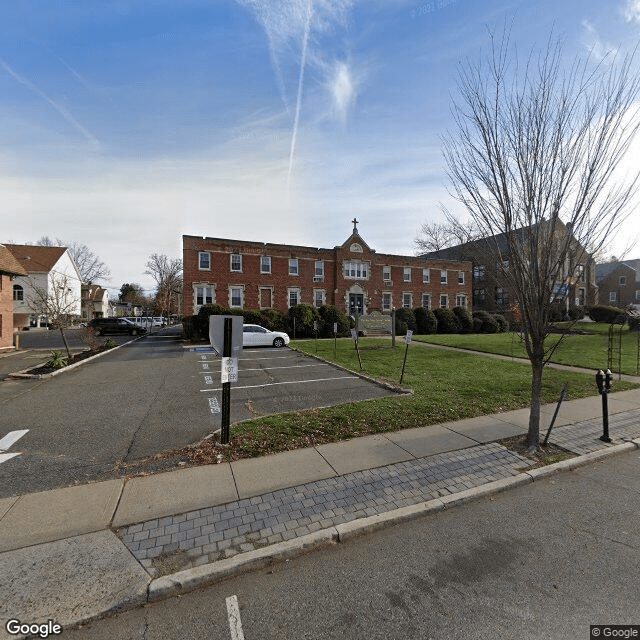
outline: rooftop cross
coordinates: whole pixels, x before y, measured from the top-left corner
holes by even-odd
[[[354,224],[353,233],[358,233],[357,226],[356,226],[358,223],[357,219],[354,216],[354,219],[352,220],[353,226]]]

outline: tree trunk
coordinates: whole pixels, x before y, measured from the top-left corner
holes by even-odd
[[[532,358],[531,404],[528,433],[527,436],[527,448],[531,453],[537,449],[539,442],[539,433],[541,409],[542,385],[544,365],[543,359],[541,358]]]
[[[65,335],[64,330],[61,326],[60,330],[63,341],[67,354],[68,361],[70,361],[71,357],[71,355],[68,343]]]

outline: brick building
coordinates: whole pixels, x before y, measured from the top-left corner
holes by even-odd
[[[17,276],[26,276],[27,272],[23,269],[10,251],[4,246],[0,244],[0,352],[13,349],[13,279]]]
[[[600,295],[600,304],[622,308],[632,305],[640,305],[640,259],[606,263],[596,265],[596,277]]]
[[[196,314],[203,304],[219,304],[226,307],[244,309],[274,309],[284,312],[299,303],[307,303],[317,307],[328,304],[348,313],[366,314],[373,310],[388,312],[393,308],[404,307],[451,308],[458,306],[469,307],[471,296],[471,262],[441,259],[429,260],[418,257],[378,253],[370,248],[360,235],[354,219],[354,230],[344,243],[331,249],[193,236],[183,236],[184,311],[186,315]]]

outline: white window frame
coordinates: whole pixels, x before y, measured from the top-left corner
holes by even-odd
[[[244,287],[237,285],[229,285],[229,308],[234,309],[244,309]],[[233,304],[233,291],[240,291],[240,304]]]
[[[441,294],[440,297],[439,304],[439,308],[444,309],[448,309],[449,307],[448,295],[446,294]],[[444,306],[443,303],[443,299],[444,301]]]
[[[426,284],[430,284],[430,269],[428,268],[423,268],[422,271],[422,282]]]
[[[383,281],[387,282],[391,281],[391,266],[383,266]]]
[[[626,276],[622,275],[624,276],[619,276],[619,285],[622,286],[626,286]]]
[[[274,286],[259,286],[259,305],[261,310],[266,309],[270,309],[274,308]],[[271,306],[267,306],[263,304],[263,292],[268,291],[270,292]]]
[[[402,304],[403,308],[412,309],[413,307],[413,296],[412,292],[403,292],[402,295]],[[408,295],[408,299],[409,305],[406,304],[407,300],[406,299]]]
[[[211,253],[208,251],[198,251],[198,270],[204,270],[211,271]],[[203,266],[203,258],[205,255],[207,258],[208,266]]]
[[[412,280],[412,271],[411,267],[405,267],[407,266],[403,267],[403,282],[411,282]]]
[[[458,274],[458,284],[463,285],[465,284],[465,272],[463,271],[459,271]]]
[[[204,284],[193,284],[194,292],[194,306],[197,308],[207,304],[215,304],[215,289],[212,285]],[[202,291],[202,302],[198,302],[199,295],[199,291]],[[207,293],[210,291],[211,295],[207,297]],[[207,301],[207,298],[211,298],[210,302]]]
[[[288,308],[299,305],[301,301],[300,287],[287,287],[287,304]],[[293,306],[291,303],[291,297],[292,293],[296,295],[296,302]]]
[[[271,274],[272,272],[272,260],[271,256],[261,256],[260,261],[260,273],[263,274]],[[268,267],[269,268],[265,269],[265,261],[269,262],[268,263]]]
[[[427,293],[423,293],[421,297],[422,307],[426,309],[431,309],[431,302],[432,298],[431,294]],[[426,306],[425,303],[425,299],[426,301]]]
[[[326,304],[326,290],[322,289],[314,289],[313,295],[314,305],[316,308],[320,308]],[[319,295],[319,300],[318,298]]]
[[[610,291],[609,296],[609,302],[617,302],[617,292],[615,291]]]
[[[440,284],[448,284],[448,271],[446,270],[441,270],[440,273]]]
[[[288,274],[294,276],[298,276],[299,274],[299,259],[297,258],[289,258]]]
[[[243,273],[243,265],[242,254],[236,253],[232,253],[230,256],[230,271],[233,273]],[[234,258],[239,258],[239,268],[234,268]]]
[[[460,294],[456,295],[456,307],[461,307],[466,309],[467,307],[467,296],[464,294]]]
[[[387,291],[383,291],[382,294],[381,306],[383,311],[391,311],[393,304],[393,296],[392,292]],[[388,305],[385,305],[385,296],[388,296]]]
[[[325,273],[324,264],[324,260],[318,260],[320,261],[315,261],[314,269],[314,273],[315,277],[320,277],[324,278]]]
[[[23,286],[19,284],[15,284],[12,289],[13,291],[13,300],[21,302],[24,301],[24,288]]]
[[[345,278],[353,279],[366,280],[368,279],[369,267],[368,263],[359,261],[349,261],[344,263],[343,273]]]

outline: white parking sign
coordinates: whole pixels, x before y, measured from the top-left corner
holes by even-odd
[[[406,345],[411,344],[412,338],[412,330],[407,330],[405,338],[405,343],[408,344]]]
[[[234,382],[238,382],[238,358],[228,357],[223,357],[221,365],[221,383]]]

